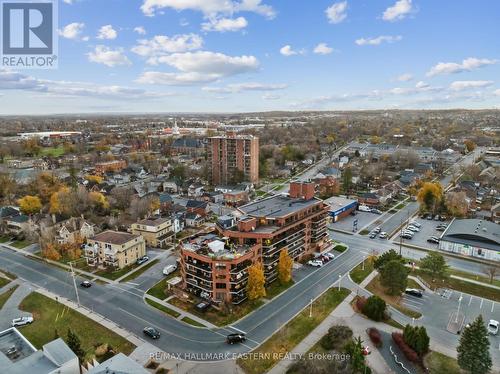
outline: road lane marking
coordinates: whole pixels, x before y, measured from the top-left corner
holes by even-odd
[[[469,301],[468,306],[470,306],[473,298],[473,296],[470,296],[470,300]]]
[[[495,304],[495,302],[492,302],[491,313],[493,313]]]
[[[485,299],[481,298],[480,309],[482,309],[482,307],[484,300]]]

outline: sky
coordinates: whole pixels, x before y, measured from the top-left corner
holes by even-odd
[[[58,8],[58,35],[59,51],[58,68],[53,70],[8,70],[0,68],[0,114],[37,114],[115,112],[241,112],[283,110],[433,109],[450,108],[500,108],[500,48],[498,19],[500,0],[348,0],[344,1],[304,0],[60,0]]]

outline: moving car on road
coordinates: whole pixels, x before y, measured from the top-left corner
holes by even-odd
[[[82,281],[80,284],[81,287],[86,288],[90,288],[92,285],[89,281],[85,280],[86,281]]]
[[[236,334],[231,334],[227,335],[226,340],[227,344],[232,344],[245,342],[246,341],[246,337],[245,334],[239,333],[234,333]]]
[[[386,239],[388,236],[387,232],[382,232],[379,234],[379,238],[382,239]]]
[[[410,288],[405,290],[405,294],[410,295],[412,296],[421,298],[423,295],[422,291],[418,289],[417,289]]]
[[[489,334],[493,335],[497,335],[499,330],[500,323],[498,321],[494,320],[490,320],[487,327],[488,331]]]
[[[30,324],[34,321],[33,317],[29,316],[25,316],[19,318],[13,319],[11,325],[12,327],[23,326]]]
[[[154,328],[152,327],[146,327],[143,329],[143,333],[149,337],[153,339],[159,339],[160,337],[160,332]]]
[[[163,270],[163,275],[167,275],[166,276],[176,271],[177,269],[177,265],[175,264],[172,264],[165,266]]]

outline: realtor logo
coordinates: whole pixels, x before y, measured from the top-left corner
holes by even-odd
[[[57,67],[57,48],[56,19],[57,0],[0,0],[1,24],[1,64],[3,67],[20,68],[53,68]]]

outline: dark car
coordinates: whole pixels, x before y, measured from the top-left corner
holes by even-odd
[[[431,237],[427,239],[427,242],[435,244],[438,244],[439,242],[439,240],[435,238],[433,238]]]
[[[93,285],[88,281],[82,281],[80,284],[80,286],[85,288],[89,288]]]
[[[406,289],[405,292],[405,294],[410,295],[412,296],[421,298],[423,295],[421,290],[415,289]]]
[[[404,234],[400,235],[402,237],[400,238],[411,240],[412,238],[412,236],[408,234]]]
[[[226,340],[227,344],[232,344],[244,342],[246,341],[246,337],[245,334],[239,333],[235,334],[231,334],[227,335]]]
[[[143,329],[143,333],[153,339],[157,339],[160,338],[160,332],[154,328],[152,327],[146,327]]]
[[[203,301],[199,303],[194,307],[199,311],[202,312],[206,312],[211,306],[212,305],[208,302]]]

